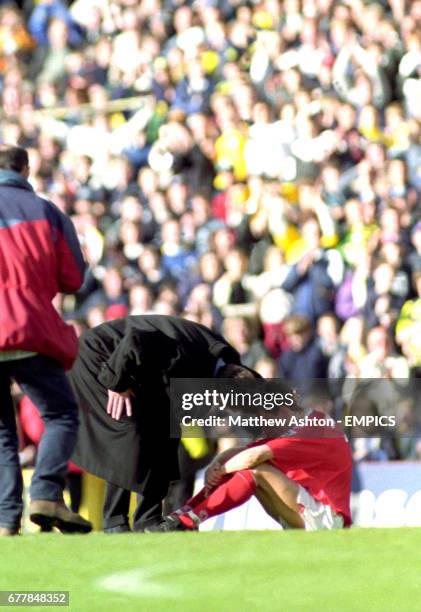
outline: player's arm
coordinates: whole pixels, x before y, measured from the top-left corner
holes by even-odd
[[[220,482],[222,477],[227,474],[233,473],[245,469],[249,469],[272,459],[274,455],[270,447],[264,444],[254,447],[237,450],[230,458],[226,457],[226,461],[222,464],[217,462],[209,467],[205,475],[205,482],[206,486],[211,487],[217,486]]]
[[[267,445],[263,444],[255,447],[245,449],[228,459],[221,467],[221,471],[222,475],[233,473],[241,470],[253,468],[262,463],[269,461],[274,457],[272,449]]]
[[[225,450],[219,453],[212,461],[211,465],[214,463],[218,463],[222,465],[229,459],[240,452],[244,451],[244,447],[234,447]]]
[[[210,464],[207,468],[205,474],[205,484],[208,486],[215,486],[220,480],[222,476],[221,470],[224,463],[235,455],[243,451],[244,447],[228,448],[217,455],[216,455]]]

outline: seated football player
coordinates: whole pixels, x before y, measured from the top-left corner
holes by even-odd
[[[183,507],[165,518],[156,531],[162,532],[198,529],[199,524],[209,518],[228,511],[244,503],[254,495],[268,514],[285,528],[294,528],[312,530],[349,527],[351,523],[350,501],[352,462],[350,446],[346,438],[337,425],[326,424],[326,415],[320,412],[308,410],[296,406],[292,408],[281,407],[282,415],[287,417],[287,422],[299,423],[287,430],[279,437],[269,437],[275,432],[266,430],[267,437],[239,449],[230,449],[216,456],[205,472],[205,485],[199,493],[187,501]]]

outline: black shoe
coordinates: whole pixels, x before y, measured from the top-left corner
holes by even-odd
[[[163,521],[164,520],[162,516],[160,517],[156,517],[155,519],[151,519],[147,521],[146,521],[142,524],[133,525],[133,532],[140,533],[151,531],[156,531],[157,527],[159,527]]]
[[[129,525],[125,524],[120,524],[122,525],[113,526],[115,527],[104,528],[104,533],[109,534],[113,534],[126,533],[131,532]]]
[[[145,533],[164,533],[176,531],[192,531],[195,529],[190,529],[185,526],[179,519],[174,516],[166,516],[163,520],[159,525],[152,525],[145,528]]]

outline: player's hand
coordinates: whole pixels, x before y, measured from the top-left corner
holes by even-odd
[[[125,414],[130,417],[132,414],[132,410],[131,397],[133,393],[129,388],[129,390],[119,393],[108,389],[108,395],[107,412],[114,420],[119,420],[123,414]]]
[[[205,473],[205,487],[210,488],[217,486],[220,482],[223,476],[222,465],[218,462],[213,462],[207,469]]]

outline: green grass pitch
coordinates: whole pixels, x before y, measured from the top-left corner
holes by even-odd
[[[320,610],[324,612],[421,612],[421,529],[354,529],[332,532],[228,532],[107,535],[97,533],[86,536],[66,536],[59,534],[42,534],[0,539],[0,590],[70,590],[70,611],[125,611],[158,612],[170,610],[188,612],[246,612],[250,610],[261,612],[311,612]],[[13,609],[48,610],[39,607]]]

